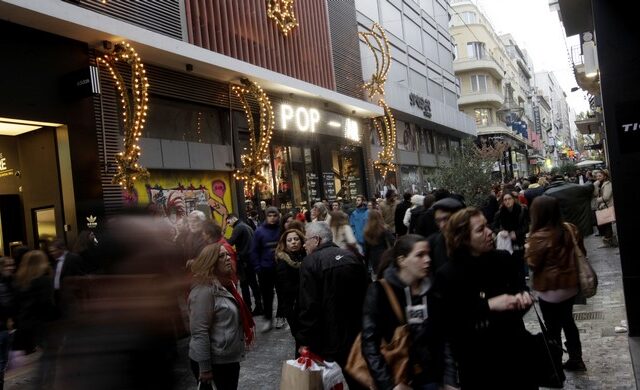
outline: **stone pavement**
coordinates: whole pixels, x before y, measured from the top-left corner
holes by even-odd
[[[626,333],[615,333],[614,328],[620,325],[620,321],[626,319],[618,248],[597,248],[601,243],[600,237],[591,236],[585,240],[590,260],[599,277],[599,285],[598,294],[584,305],[575,305],[574,314],[582,319],[577,320],[583,347],[583,355],[588,371],[584,373],[567,373],[566,389],[584,389],[629,390],[636,389],[635,380],[630,358],[628,337]],[[294,345],[289,329],[273,329],[270,333],[257,335],[256,343],[241,366],[239,390],[279,390],[279,381],[282,362],[293,357]],[[196,389],[196,384],[188,366],[187,349],[188,339],[179,341],[180,356],[175,369],[176,377],[178,382],[177,389],[186,390]],[[9,372],[5,389],[16,390],[26,389],[29,382],[29,371],[24,369],[21,373]],[[526,317],[527,328],[533,332],[537,332],[538,326],[534,313],[530,312]],[[259,328],[263,321],[260,316],[257,320]]]

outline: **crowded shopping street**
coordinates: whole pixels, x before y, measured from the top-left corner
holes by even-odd
[[[640,264],[637,260],[637,179],[640,175],[640,81],[635,60],[640,36],[634,14],[617,2],[593,0],[0,0],[0,187],[0,390],[135,390],[434,390],[637,389],[640,382]]]

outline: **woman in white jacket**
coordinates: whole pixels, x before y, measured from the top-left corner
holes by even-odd
[[[594,183],[594,196],[597,210],[605,209],[609,207],[613,207],[614,203],[612,193],[612,185],[610,179],[608,170],[607,169],[596,172],[596,180]],[[611,222],[606,224],[598,225],[598,230],[604,241],[602,247],[613,247],[617,246],[617,240],[614,235]]]
[[[410,208],[406,210],[405,215],[403,219],[403,224],[408,228],[409,228],[411,219],[411,211],[418,207],[423,205],[424,199],[425,197],[422,195],[413,195],[410,200],[411,204]]]

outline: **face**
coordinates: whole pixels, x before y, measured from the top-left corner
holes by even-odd
[[[224,247],[221,247],[219,252],[217,266],[217,272],[222,275],[229,275],[232,271],[232,267],[230,255]]]
[[[431,260],[429,253],[430,251],[428,242],[422,241],[414,244],[411,252],[406,256],[399,259],[398,264],[401,270],[404,270],[417,279],[421,279],[426,277],[430,274]]]
[[[278,214],[276,213],[270,213],[266,215],[266,223],[272,225],[277,223],[278,219]]]
[[[596,172],[596,180],[601,181],[603,181],[604,177],[603,173],[602,172],[598,172],[597,174]]]
[[[202,230],[202,223],[204,222],[197,217],[195,216],[189,216],[188,219],[188,227],[191,232],[194,233],[198,232]]]
[[[370,202],[367,203],[367,206],[369,210],[375,209],[374,208],[374,203],[370,201]]]
[[[284,228],[285,230],[289,229],[289,225],[294,219],[293,217],[289,216],[286,220],[284,224]]]
[[[452,213],[448,211],[442,210],[436,210],[434,216],[435,221],[440,231],[443,231],[445,226],[449,219]]]
[[[302,245],[301,239],[300,239],[299,235],[293,232],[287,234],[286,239],[286,247],[287,251],[291,252],[295,252],[301,249]]]
[[[52,257],[56,259],[63,255],[64,251],[62,249],[51,246],[50,247],[49,245],[48,250]]]
[[[310,254],[316,249],[320,242],[320,237],[316,236],[309,236],[308,233],[305,237],[304,247],[307,253]]]
[[[332,211],[338,211],[340,210],[340,206],[339,203],[335,202],[333,203],[332,203],[331,207]]]
[[[234,217],[231,217],[227,219],[227,224],[228,224],[232,226],[233,226],[238,219]]]
[[[319,213],[318,212],[317,208],[313,207],[315,208],[312,208],[310,212],[311,216],[312,220],[313,219],[317,218]]]
[[[503,205],[509,209],[513,207],[515,201],[512,195],[508,194],[505,194],[503,198]]]
[[[15,266],[15,262],[13,258],[6,258],[4,263],[4,267],[2,269],[2,275],[5,276],[10,276],[14,274],[15,272],[16,267]]]
[[[360,207],[363,203],[363,198],[359,197],[357,197],[356,200],[356,207]]]
[[[470,218],[470,238],[469,247],[472,254],[477,255],[491,251],[494,247],[492,231],[487,225],[487,221],[483,215],[477,215]]]

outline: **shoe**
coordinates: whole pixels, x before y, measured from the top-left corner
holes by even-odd
[[[261,326],[260,331],[262,333],[266,333],[272,330],[273,328],[273,322],[270,318],[269,320]]]
[[[275,326],[276,329],[282,329],[284,326],[286,321],[285,318],[281,317],[277,317],[276,319]]]
[[[582,372],[587,371],[586,367],[582,359],[576,360],[578,359],[570,359],[563,363],[563,369],[567,371],[571,371]]]

